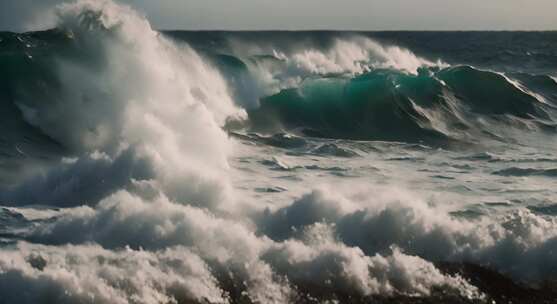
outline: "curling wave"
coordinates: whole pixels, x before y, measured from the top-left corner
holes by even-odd
[[[254,130],[266,132],[285,130],[320,137],[365,140],[390,140],[406,142],[425,142],[436,145],[460,141],[475,142],[484,137],[506,140],[503,128],[508,127],[519,129],[526,127],[534,132],[553,132],[555,128],[554,116],[555,106],[544,97],[526,90],[503,75],[466,66],[457,66],[438,70],[423,68],[417,76],[393,70],[375,70],[353,78],[331,77],[305,80],[298,88],[284,90],[277,94],[262,99],[260,108],[249,111],[250,121]],[[554,84],[549,90],[557,89]]]

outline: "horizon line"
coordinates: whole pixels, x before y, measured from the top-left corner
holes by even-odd
[[[557,29],[534,29],[530,30],[528,29],[524,30],[520,29],[438,29],[440,30],[432,29],[182,29],[174,28],[176,29],[162,28],[152,28],[153,30],[161,32],[290,32],[294,33],[299,32],[358,32],[366,33],[397,32],[445,32],[449,33],[451,32],[455,33],[476,32],[493,32],[497,33],[514,32],[536,33],[551,32],[557,32]],[[12,33],[21,34],[56,30],[57,26],[52,28],[32,30],[28,31],[17,31],[0,29],[0,33]]]
[[[534,29],[530,30],[508,29],[451,29],[447,30],[425,29],[173,29],[153,28],[153,30],[160,31],[176,31],[199,32],[557,32],[557,29]]]

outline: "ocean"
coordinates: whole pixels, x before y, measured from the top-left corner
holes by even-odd
[[[0,303],[19,303],[557,303],[557,32],[412,32],[288,31],[156,31],[145,17],[127,7],[110,2],[81,1],[59,7],[57,28],[29,33],[0,32]]]

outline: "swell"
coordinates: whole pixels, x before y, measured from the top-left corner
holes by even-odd
[[[527,40],[544,38],[547,43],[535,44],[513,43],[513,37],[523,34],[501,34],[496,37],[489,33],[444,33],[353,33],[331,32],[253,32],[237,33],[215,32],[170,32],[170,36],[190,42],[209,57],[225,76],[238,103],[248,110],[250,131],[269,133],[291,133],[328,138],[422,142],[435,145],[469,144],[489,140],[516,143],[514,131],[526,131],[531,134],[548,132],[554,133],[557,84],[553,76],[554,52],[547,46],[552,44],[552,34],[542,33],[523,36]],[[468,42],[477,46],[473,49],[460,46]],[[418,54],[398,45],[412,47]],[[499,47],[504,56],[495,56]],[[448,59],[449,64],[436,58]]]
[[[0,185],[4,186],[16,184],[27,176],[25,168],[40,165],[51,162],[68,153],[67,149],[61,143],[30,123],[24,116],[18,103],[23,100],[28,99],[41,100],[53,97],[53,93],[60,84],[53,81],[54,76],[50,69],[52,62],[43,54],[60,51],[60,47],[55,46],[64,40],[64,36],[60,35],[57,31],[47,31],[23,34],[7,33],[0,33],[0,86]]]
[[[362,38],[335,39],[321,33],[312,44],[296,43],[287,39],[288,35],[283,33],[276,38],[288,45],[284,48],[253,46],[245,46],[241,50],[220,46],[226,44],[234,46],[240,43],[227,42],[223,33],[215,37],[214,33],[204,40],[198,37],[198,49],[204,50],[203,57],[216,66],[225,79],[236,103],[247,110],[249,117],[248,126],[251,131],[269,133],[287,132],[318,137],[363,140],[380,140],[424,143],[446,146],[459,143],[471,143],[487,139],[512,142],[512,136],[505,133],[508,128],[538,132],[555,132],[555,111],[557,105],[557,82],[550,76],[521,72],[504,74],[463,65],[450,66],[417,57],[407,50],[395,47],[386,47]],[[59,65],[58,58],[84,65],[93,70],[107,64],[105,50],[86,40],[76,40],[71,32],[57,29],[48,31],[22,34],[0,33],[0,67],[5,72],[0,75],[0,97],[2,110],[16,123],[4,128],[18,133],[24,126],[43,136],[43,141],[61,142],[71,150],[76,148],[74,142],[44,133],[40,128],[33,127],[33,112],[26,109],[36,107],[36,99],[43,104],[56,103],[68,88],[53,68]],[[179,33],[169,33],[169,37],[180,37]],[[110,31],[105,31],[105,36],[110,39]],[[206,45],[219,45],[212,49]],[[112,96],[98,96],[108,99]]]
[[[414,75],[394,70],[376,70],[354,77],[335,77],[306,79],[299,87],[285,90],[261,100],[261,106],[248,112],[254,130],[272,132],[283,129],[312,136],[361,140],[391,140],[407,142],[425,142],[433,144],[449,144],[453,142],[473,142],[486,137],[504,141],[509,139],[499,134],[504,128],[529,129],[536,132],[553,132],[555,128],[554,113],[554,95],[557,85],[543,76],[521,75],[522,83],[515,82],[506,76],[495,72],[485,71],[468,66],[457,66],[441,69],[422,69],[419,74]],[[524,85],[531,85],[526,90]]]

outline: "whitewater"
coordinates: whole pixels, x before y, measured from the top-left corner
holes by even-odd
[[[557,282],[557,34],[553,32],[528,33],[340,32],[199,32],[154,30],[146,18],[129,7],[109,1],[81,0],[55,8],[56,28],[47,31],[23,33],[0,32],[0,303],[518,303],[555,303]]]

